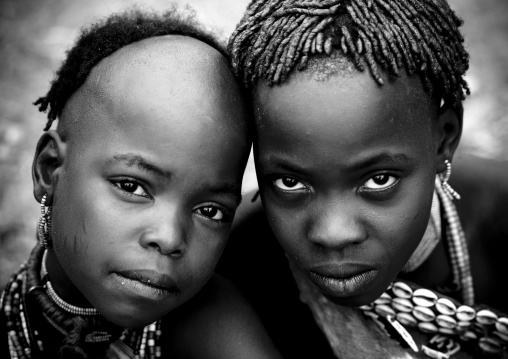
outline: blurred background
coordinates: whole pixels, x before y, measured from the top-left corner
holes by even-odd
[[[42,132],[46,119],[31,103],[40,96],[46,93],[53,76],[64,56],[66,50],[70,48],[82,25],[94,22],[110,14],[134,5],[150,10],[163,11],[172,3],[167,0],[149,0],[143,1],[115,0],[0,0],[0,290],[4,285],[8,277],[26,258],[35,241],[35,231],[39,213],[39,205],[33,198],[31,176],[31,162],[36,143]],[[508,160],[508,0],[450,0],[450,4],[465,21],[463,30],[471,57],[471,66],[467,77],[473,93],[465,104],[464,132],[460,152],[490,158]],[[225,41],[241,17],[249,0],[189,0],[185,1],[172,1],[193,7],[199,20],[219,33]],[[257,184],[251,159],[244,180],[244,192],[255,188]]]

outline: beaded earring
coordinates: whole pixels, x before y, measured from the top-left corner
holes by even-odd
[[[39,241],[41,245],[45,248],[52,248],[51,231],[51,213],[52,207],[45,205],[47,198],[47,194],[44,194],[41,200],[41,216],[38,223],[38,227]]]
[[[445,161],[446,168],[446,172],[439,174],[439,175],[441,182],[442,187],[444,192],[450,200],[460,200],[461,196],[449,185],[448,181],[451,175],[451,164],[450,162],[447,158]]]

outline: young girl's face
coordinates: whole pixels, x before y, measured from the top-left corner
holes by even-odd
[[[327,297],[342,305],[362,305],[375,300],[386,288],[409,258],[422,237],[428,223],[436,169],[436,155],[439,141],[435,127],[436,112],[417,78],[402,77],[381,87],[379,87],[367,72],[333,77],[325,81],[319,81],[306,74],[295,74],[285,85],[269,87],[264,82],[258,85],[255,93],[256,117],[255,160],[261,196],[272,229],[291,260],[313,281]]]
[[[91,74],[87,82],[73,97],[67,107],[65,121],[80,121],[66,144],[66,154],[62,165],[53,175],[58,178],[53,199],[53,246],[62,272],[51,276],[55,286],[72,302],[81,294],[109,320],[122,327],[138,327],[155,321],[196,294],[210,277],[225,245],[236,208],[240,200],[240,187],[249,146],[246,135],[243,109],[233,78],[222,55],[199,53],[191,56],[203,55],[209,63],[191,72],[176,67],[173,72],[161,72],[148,61],[148,65],[109,67],[103,64]]]

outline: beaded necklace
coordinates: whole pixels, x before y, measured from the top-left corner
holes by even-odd
[[[25,298],[32,296],[41,307],[43,315],[49,323],[63,334],[67,336],[72,328],[67,325],[68,319],[82,318],[90,322],[92,328],[111,328],[112,324],[102,324],[107,323],[103,317],[90,311],[86,314],[76,315],[75,311],[84,312],[84,308],[74,307],[62,300],[56,293],[49,294],[48,285],[44,286],[40,279],[44,249],[38,244],[32,252],[28,261],[21,266],[20,270],[11,277],[2,294],[0,300],[1,313],[5,316],[6,321],[10,358],[28,359],[34,357],[44,357],[45,350],[40,334],[27,317]],[[112,341],[113,335],[103,330],[94,331],[85,337],[88,343],[110,342],[105,357],[113,359],[141,358],[154,359],[161,356],[160,338],[161,334],[161,322],[159,321],[145,327],[142,331],[127,329],[123,331],[116,341]],[[68,311],[69,307],[74,312]]]
[[[92,307],[88,308],[83,308],[72,305],[66,302],[61,298],[58,295],[55,291],[49,279],[47,270],[46,266],[47,256],[48,250],[46,249],[43,254],[41,268],[41,277],[45,287],[48,294],[55,304],[65,311],[72,314],[83,316],[88,316],[101,315],[96,309]]]
[[[391,336],[402,342],[403,346],[412,348],[415,353],[420,350],[431,358],[447,358],[464,348],[468,351],[482,357],[488,355],[494,358],[506,354],[508,342],[508,316],[498,311],[482,306],[475,306],[463,305],[452,299],[430,290],[416,286],[408,282],[397,280],[372,304],[360,307],[365,316],[373,320]],[[418,329],[422,333],[433,335],[427,344],[418,347],[405,327]]]

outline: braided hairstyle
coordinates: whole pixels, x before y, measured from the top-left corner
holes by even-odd
[[[46,96],[40,98],[33,104],[39,107],[39,111],[44,112],[48,111],[46,124],[44,131],[48,131],[53,122],[60,116],[67,101],[76,90],[85,82],[93,67],[103,59],[129,44],[152,37],[168,35],[182,35],[195,38],[209,45],[217,50],[227,58],[226,50],[213,35],[205,30],[195,22],[193,13],[183,14],[173,6],[170,10],[162,14],[144,12],[135,8],[118,14],[114,14],[108,18],[83,29],[74,46],[68,51],[66,57],[56,75]]]
[[[463,45],[464,39],[459,30],[462,22],[444,0],[253,0],[229,41],[228,50],[232,58],[232,65],[236,75],[241,78],[246,88],[251,90],[260,79],[267,80],[270,85],[279,84],[286,80],[296,68],[300,71],[308,69],[309,59],[320,61],[336,61],[338,52],[351,62],[357,70],[364,71],[367,66],[372,76],[380,86],[384,83],[380,70],[385,70],[391,77],[397,77],[404,68],[408,75],[419,74],[426,91],[436,94],[456,108],[470,91],[463,76],[468,68],[469,57]]]

